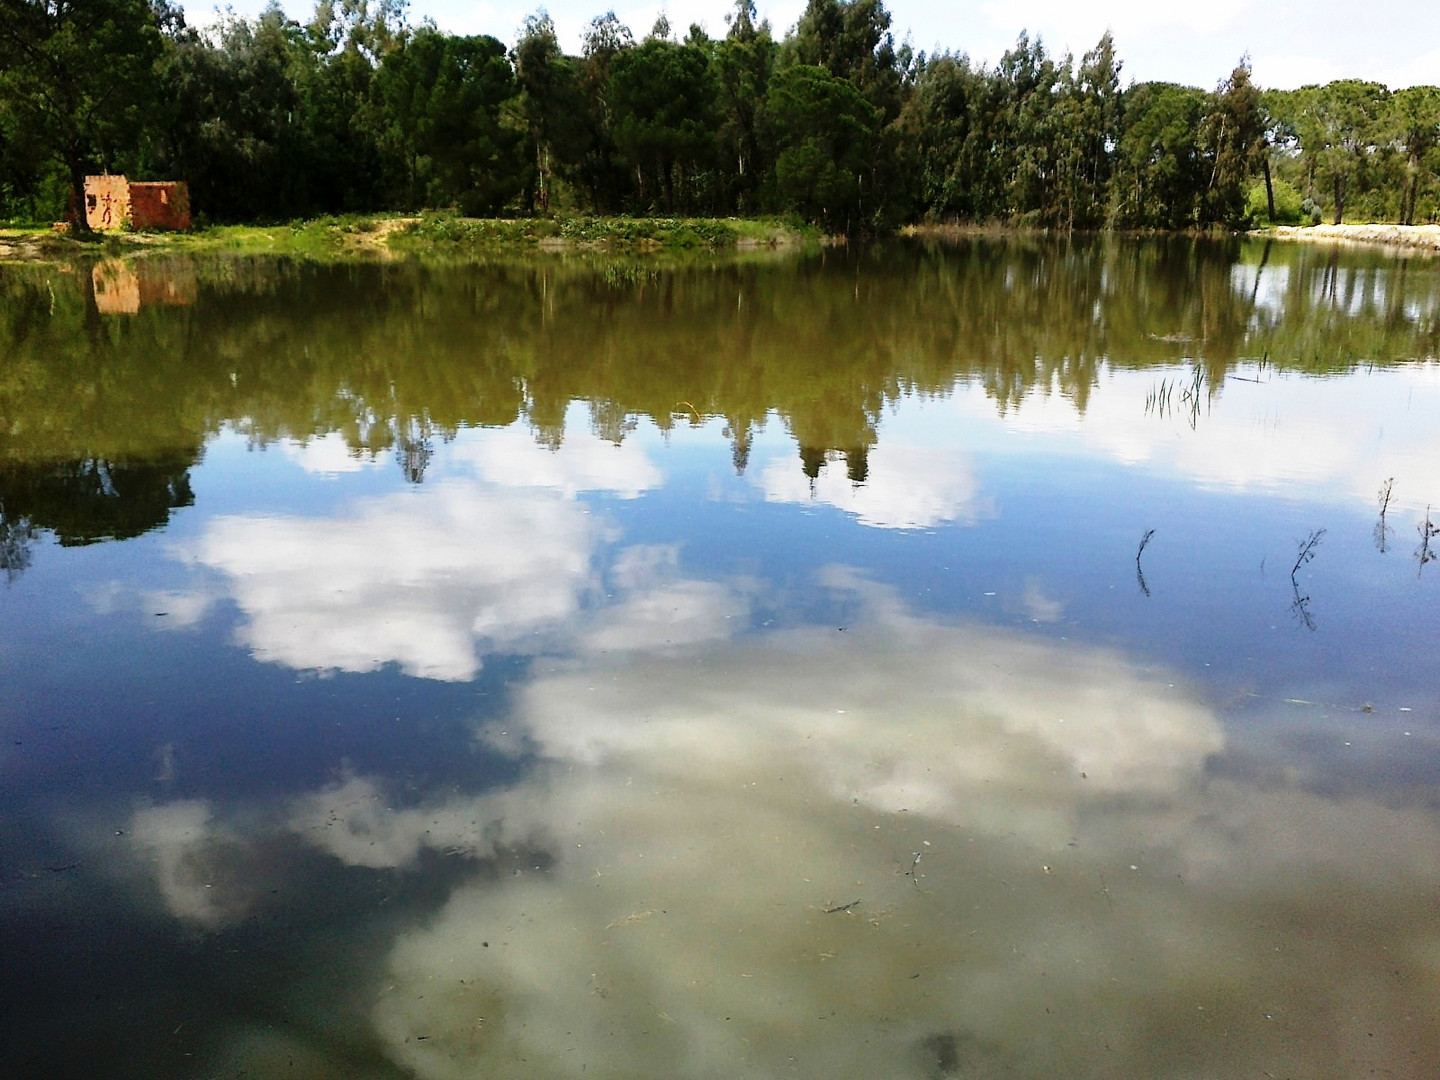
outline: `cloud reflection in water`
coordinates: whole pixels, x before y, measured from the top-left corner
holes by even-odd
[[[1206,778],[1206,760],[1224,749],[1216,717],[1159,675],[1138,671],[1119,654],[915,618],[866,582],[836,570],[831,587],[868,593],[873,617],[845,633],[811,627],[673,656],[587,657],[536,681],[523,696],[517,719],[546,761],[530,779],[471,808],[509,837],[545,845],[555,858],[546,869],[460,887],[436,918],[399,937],[374,1017],[393,1057],[420,1076],[972,1075],[1160,1076],[1344,1075],[1435,1060],[1436,1018],[1417,1008],[1440,974],[1427,894],[1440,879],[1440,835],[1431,812],[1337,803],[1294,790],[1260,791]]]
[[[212,519],[185,558],[218,571],[245,618],[236,636],[258,659],[302,670],[368,672],[393,662],[415,677],[461,682],[475,676],[485,652],[501,649],[525,652],[536,635],[555,630],[579,611],[584,592],[594,585],[591,557],[606,531],[575,496],[589,490],[631,499],[659,481],[659,472],[639,446],[612,447],[576,437],[552,452],[520,431],[506,431],[469,432],[455,441],[439,479],[420,488],[355,501],[336,516],[223,516]]]
[[[347,774],[278,808],[223,817],[197,802],[142,809],[133,823],[171,913],[202,929],[226,926],[268,892],[254,852],[288,839],[380,873],[421,867],[424,851],[478,859],[476,874],[395,936],[370,1016],[389,1057],[424,1080],[482,1076],[1139,1076],[1362,1075],[1373,1068],[1418,1078],[1440,1050],[1440,1026],[1426,1005],[1440,985],[1440,936],[1434,931],[1433,896],[1440,879],[1440,830],[1430,807],[1351,800],[1218,778],[1207,767],[1227,750],[1218,718],[1163,672],[1140,670],[1120,653],[918,616],[854,571],[831,567],[823,584],[862,603],[868,614],[846,628],[802,627],[689,648],[577,654],[525,687],[504,729],[539,756],[522,780],[502,790],[395,801],[392,778]],[[666,548],[624,552],[611,581],[641,591],[672,572]]]

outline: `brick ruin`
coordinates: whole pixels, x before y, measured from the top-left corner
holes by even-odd
[[[94,231],[112,231],[127,226],[134,229],[188,230],[192,225],[187,185],[183,181],[131,182],[124,176],[101,175],[85,177],[85,210],[87,223]]]

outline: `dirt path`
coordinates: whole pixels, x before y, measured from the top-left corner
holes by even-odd
[[[374,251],[389,254],[388,237],[396,231],[405,229],[421,220],[417,217],[383,218],[375,222],[374,228],[368,231],[351,234],[347,239],[347,245],[357,249]]]

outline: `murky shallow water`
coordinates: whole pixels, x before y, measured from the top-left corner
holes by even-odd
[[[207,263],[0,271],[0,506],[7,585],[0,587],[0,928],[6,1073],[37,1076],[178,1077],[1429,1077],[1440,1054],[1440,683],[1435,668],[1437,582],[1424,523],[1440,501],[1440,286],[1434,262],[1299,247],[992,243],[669,269],[629,263],[508,268]]]

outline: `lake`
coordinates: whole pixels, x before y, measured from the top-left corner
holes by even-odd
[[[550,1078],[1431,1077],[1440,1053],[1440,499],[1440,262],[1373,251],[1248,241],[1010,239],[656,261],[574,255],[486,265],[399,260],[335,265],[243,258],[0,267],[0,1012],[6,1075],[90,1078]]]

